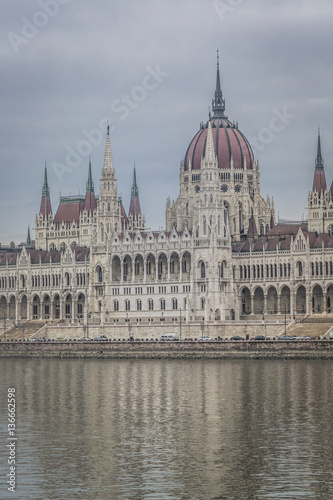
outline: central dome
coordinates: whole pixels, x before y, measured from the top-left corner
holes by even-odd
[[[218,159],[218,167],[221,169],[231,169],[231,161],[233,161],[233,167],[236,169],[253,169],[254,157],[252,149],[247,139],[238,128],[238,124],[231,123],[225,113],[225,101],[222,94],[220,82],[219,65],[219,59],[217,59],[217,72],[215,96],[212,102],[213,115],[205,125],[201,125],[200,129],[194,137],[187,149],[184,161],[184,171],[197,170],[201,169],[201,160],[205,153],[206,141],[207,137],[208,125],[209,121],[212,128],[215,153]]]
[[[227,117],[214,117],[210,121],[212,129],[215,153],[218,159],[218,167],[222,169],[231,169],[231,159],[233,159],[233,165],[235,169],[240,169],[244,168],[246,163],[247,169],[253,169],[254,156],[250,145],[248,141],[235,124],[232,124]],[[184,171],[197,170],[201,168],[201,160],[205,153],[206,140],[207,139],[208,123],[202,126],[192,140],[187,150],[184,161]]]

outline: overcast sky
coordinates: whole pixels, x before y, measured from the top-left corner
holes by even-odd
[[[249,140],[260,163],[262,196],[274,196],[277,217],[296,220],[306,217],[307,196],[312,186],[318,129],[320,125],[327,184],[331,184],[333,176],[333,0],[93,0],[3,0],[1,4],[0,33],[1,90],[0,141],[1,180],[0,187],[0,241],[6,245],[12,240],[18,243],[26,238],[28,224],[32,229],[39,209],[46,159],[53,213],[57,210],[59,195],[84,194],[90,153],[96,195],[103,163],[107,119],[110,124],[111,145],[119,193],[128,212],[133,166],[135,161],[142,210],[145,214],[147,226],[156,229],[165,225],[165,205],[167,197],[176,198],[179,190],[179,165],[201,122],[206,120],[215,88],[216,51],[219,47],[222,89],[226,102],[226,113],[231,121],[238,121],[239,128]]]

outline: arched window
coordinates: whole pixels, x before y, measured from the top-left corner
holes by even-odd
[[[114,302],[114,310],[115,312],[119,311],[119,303],[116,299]]]
[[[176,310],[178,307],[178,303],[176,298],[173,298],[172,301],[173,310]]]
[[[161,299],[160,302],[160,306],[161,310],[165,310],[165,299]]]
[[[154,307],[153,299],[149,299],[148,302],[148,307],[149,311],[151,311],[155,308]]]
[[[205,278],[206,277],[205,274],[205,264],[202,260],[201,263],[200,269],[201,273],[201,278]]]
[[[137,300],[136,304],[137,306],[137,311],[141,311],[142,309],[142,302],[141,300]]]
[[[103,281],[103,274],[101,266],[98,266],[96,270],[97,272],[97,278],[99,283],[102,283]]]

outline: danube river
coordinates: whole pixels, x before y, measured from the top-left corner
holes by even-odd
[[[333,361],[311,360],[284,361],[276,360],[118,360],[0,359],[1,412],[1,469],[0,498],[56,500],[63,499],[139,500],[280,499],[333,499]],[[15,493],[7,492],[8,452],[7,394],[9,388],[15,388],[16,415],[15,468]]]

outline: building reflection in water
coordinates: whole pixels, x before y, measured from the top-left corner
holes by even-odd
[[[8,387],[15,387],[17,392],[19,460],[18,465],[18,498],[58,498],[148,499],[279,498],[333,498],[332,465],[333,461],[331,420],[332,410],[331,361],[300,361],[132,360],[16,360],[6,359],[1,361],[1,399],[5,401]],[[6,429],[6,416],[2,411],[1,424]]]

